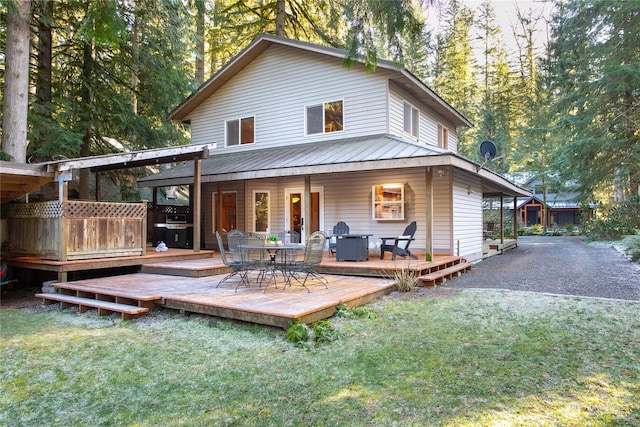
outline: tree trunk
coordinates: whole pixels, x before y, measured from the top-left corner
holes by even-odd
[[[89,113],[84,119],[82,143],[80,153],[80,157],[87,157],[91,155],[91,145],[93,138],[94,131],[93,122],[92,108],[93,100],[89,88],[92,87],[93,71],[93,45],[89,42],[85,42],[83,48],[83,64],[82,68],[83,86],[81,93],[82,103],[87,106]],[[79,173],[79,198],[82,200],[88,200],[90,197],[90,173],[89,169],[81,169]]]
[[[276,29],[275,33],[279,36],[285,36],[285,25],[286,9],[286,5],[285,0],[277,0],[277,8],[276,25]]]
[[[2,148],[15,162],[26,163],[27,133],[27,121],[29,90],[29,71],[30,19],[31,4],[30,0],[10,0],[8,7],[7,22],[5,66],[5,79],[3,105],[3,115]]]
[[[196,0],[197,16],[196,15],[197,27],[197,35],[196,50],[195,69],[196,79],[198,86],[202,85],[204,82],[204,69],[205,47],[205,7],[204,0]]]
[[[41,114],[49,118],[51,117],[52,83],[52,30],[51,25],[53,17],[53,11],[54,5],[53,1],[45,0],[39,0],[38,36],[37,59],[37,75],[36,90],[37,102],[42,108]]]

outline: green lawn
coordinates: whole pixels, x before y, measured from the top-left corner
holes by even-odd
[[[338,341],[307,351],[285,340],[285,331],[198,316],[186,317],[163,311],[132,322],[121,322],[117,316],[99,318],[92,314],[79,315],[75,312],[0,310],[0,425],[15,426],[127,425],[152,426],[272,425],[327,426],[416,425],[475,426],[640,425],[640,304],[579,298],[568,298],[504,291],[437,291],[438,297],[423,289],[420,297],[393,294],[368,306],[379,315],[373,319],[331,318],[331,322],[343,335]]]

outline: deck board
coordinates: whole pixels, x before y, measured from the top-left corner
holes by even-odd
[[[333,314],[337,305],[341,302],[359,305],[392,290],[393,282],[387,279],[324,275],[329,281],[328,288],[317,282],[306,283],[310,291],[295,283],[283,290],[284,282],[280,276],[276,288],[272,285],[265,290],[253,282],[249,288],[242,286],[235,290],[237,282],[233,278],[216,288],[219,282],[226,275],[220,275],[197,278],[171,276],[143,273],[133,274],[53,284],[57,288],[80,290],[87,292],[116,295],[120,297],[136,300],[152,299],[162,301],[159,305],[178,310],[213,315],[286,328],[291,320],[313,321],[328,317]]]
[[[329,282],[327,288],[315,281],[306,282],[310,292],[294,281],[291,286],[284,289],[284,280],[281,275],[277,275],[277,288],[270,284],[266,291],[255,282],[255,274],[251,275],[251,287],[241,286],[236,289],[239,279],[233,278],[217,287],[226,274],[219,274],[224,267],[218,255],[209,256],[205,259],[176,261],[169,257],[154,259],[143,266],[143,272],[139,273],[58,283],[52,285],[62,292],[74,292],[79,295],[90,294],[112,296],[117,299],[137,301],[141,304],[149,300],[155,305],[185,312],[192,312],[286,328],[294,318],[309,323],[329,317],[334,314],[337,304],[344,303],[350,307],[361,305],[390,292],[394,286],[392,278],[394,270],[409,269],[420,275],[447,268],[462,261],[460,257],[450,256],[436,256],[433,261],[375,259],[359,262],[336,261],[333,257],[326,256],[318,269]]]

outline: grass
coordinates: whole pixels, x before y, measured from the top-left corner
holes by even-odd
[[[0,311],[0,425],[31,426],[117,425],[162,426],[270,425],[277,426],[337,425],[548,426],[566,425],[609,426],[640,425],[640,304],[503,291],[467,290],[438,297],[400,293],[368,305],[378,317],[330,319],[342,335],[339,340],[309,351],[297,348],[285,338],[284,331],[197,316],[184,317],[164,311],[135,321],[121,322],[119,318],[53,311],[31,313],[24,310]]]

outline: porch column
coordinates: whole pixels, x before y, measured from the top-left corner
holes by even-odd
[[[102,186],[101,173],[97,171],[95,173],[95,198],[98,202],[102,201],[101,198],[101,188]]]
[[[193,209],[193,246],[194,252],[200,252],[201,240],[201,161],[199,156],[194,157],[194,174]]]
[[[518,220],[519,214],[518,216],[517,201],[517,196],[513,196],[513,234],[517,245],[518,235]]]
[[[305,177],[304,196],[303,198],[304,202],[302,208],[302,217],[303,221],[302,226],[305,233],[304,233],[307,239],[310,235],[311,217],[311,177],[307,175]]]
[[[500,196],[500,243],[504,245],[504,195],[501,191]]]
[[[223,232],[222,227],[223,202],[222,196],[223,190],[222,182],[218,182],[217,189],[217,208],[216,215],[215,228],[214,232],[217,231],[222,235]]]
[[[58,196],[62,211],[58,222],[60,237],[58,247],[59,261],[67,261],[67,237],[66,222],[64,214],[64,210],[66,203],[68,200],[68,182],[63,175],[59,173],[57,177],[58,185]],[[68,278],[68,272],[58,272],[58,281],[63,282],[67,282]]]
[[[425,176],[425,204],[426,206],[425,213],[425,261],[432,261],[433,257],[433,181],[432,168],[427,166]]]

